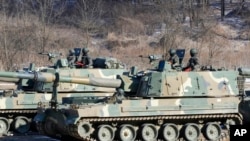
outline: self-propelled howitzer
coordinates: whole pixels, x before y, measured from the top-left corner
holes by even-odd
[[[118,73],[120,74],[125,70],[115,69],[73,69],[65,68],[57,70],[53,68],[47,68],[40,72],[33,71],[31,72],[0,72],[0,80],[5,82],[3,87],[4,91],[0,93],[1,98],[0,99],[0,124],[3,126],[0,126],[0,134],[6,134],[10,130],[12,130],[21,133],[25,133],[30,129],[33,118],[37,112],[37,105],[46,105],[57,106],[61,104],[63,97],[78,96],[87,95],[92,96],[96,96],[97,98],[105,96],[112,95],[115,90],[115,88],[120,86],[121,82],[120,80],[114,80],[114,73]],[[14,85],[16,88],[13,87],[11,92],[6,91],[8,85]],[[57,86],[57,90],[53,90],[53,86]],[[105,79],[110,78],[112,79]]]
[[[120,80],[109,81],[109,79],[115,79],[117,74],[122,74],[125,70],[125,66],[121,62],[114,58],[98,58],[93,61],[93,66],[85,67],[79,67],[77,62],[70,65],[68,58],[61,58],[63,57],[61,53],[39,53],[39,54],[48,56],[48,59],[54,64],[41,67],[35,67],[35,64],[31,63],[29,67],[22,70],[18,70],[18,72],[0,72],[0,96],[0,134],[6,134],[10,131],[14,131],[20,133],[25,133],[29,131],[34,117],[37,113],[37,105],[45,107],[49,105],[52,107],[62,106],[63,101],[71,102],[76,101],[76,98],[80,98],[84,96],[86,101],[97,102],[104,98],[112,96],[120,82]],[[82,58],[81,53],[82,52],[80,48],[75,48],[77,61]],[[67,99],[67,97],[74,97],[74,99]]]
[[[157,139],[171,141],[183,138],[189,141],[197,140],[201,138],[204,140],[218,140],[223,132],[227,133],[230,124],[242,124],[243,118],[238,108],[244,93],[242,90],[245,76],[237,70],[216,69],[211,67],[205,67],[198,71],[189,72],[173,70],[168,62],[160,60],[158,68],[136,73],[132,72],[116,76],[122,81],[121,85],[113,95],[102,99],[94,100],[96,96],[68,97],[63,97],[63,104],[68,107],[52,107],[48,108],[42,107],[39,108],[38,114],[34,120],[37,124],[38,130],[42,133],[52,137],[69,137],[84,140],[98,140],[102,141],[119,140],[125,141],[138,140],[152,141]]]

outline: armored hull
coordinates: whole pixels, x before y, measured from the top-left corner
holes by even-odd
[[[55,138],[62,137],[61,140],[68,136],[72,139],[87,140],[98,140],[102,141],[119,140],[125,141],[138,140],[152,141],[155,140],[174,140],[183,139],[191,141],[197,140],[201,138],[205,140],[216,140],[220,139],[223,131],[229,129],[229,125],[236,124],[242,124],[243,118],[240,113],[238,107],[243,95],[241,90],[242,86],[242,77],[236,69],[231,71],[218,69],[205,70],[194,72],[187,72],[172,70],[171,65],[161,60],[158,68],[134,75],[130,73],[117,76],[122,82],[112,96],[108,96],[100,99],[94,96],[87,95],[80,97],[62,97],[63,105],[68,107],[60,107],[55,108],[43,107],[38,108],[38,114],[35,119],[39,132]]]
[[[227,125],[229,125],[231,121],[238,122],[235,124],[241,124],[241,117],[238,113],[237,106],[226,106],[220,103],[215,104],[212,101],[217,101],[217,98],[200,98],[196,100],[209,101],[206,106],[202,103],[196,105],[192,104],[188,104],[182,107],[180,105],[176,105],[175,101],[181,101],[181,99],[160,100],[154,99],[137,99],[125,100],[120,104],[103,104],[91,106],[80,106],[79,108],[73,109],[55,111],[50,109],[46,111],[45,124],[39,123],[38,127],[40,132],[50,136],[58,135],[63,137],[69,135],[76,139],[83,140],[127,140],[125,141],[134,140],[158,140],[156,139],[165,140],[176,140],[179,138],[184,138],[187,140],[197,140],[202,132],[208,141],[209,140],[219,139],[222,132],[221,125],[225,130]],[[238,100],[231,98],[224,98],[221,102],[229,103]],[[194,103],[194,100],[186,100],[187,103]],[[61,122],[56,124],[52,121],[60,121],[57,119],[61,119]]]
[[[47,107],[51,104],[51,100],[53,97],[53,88],[56,70],[53,68],[47,68],[37,72],[0,72],[1,80],[4,81],[0,84],[2,90],[0,94],[0,134],[7,134],[11,130],[20,133],[24,133],[28,132],[31,128],[32,122],[34,117],[37,113],[37,107],[40,106]],[[110,96],[115,92],[115,88],[111,85],[116,85],[116,81],[113,83],[109,83],[109,88],[100,86],[98,87],[94,86],[102,82],[102,78],[107,78],[112,79],[116,76],[112,74],[114,73],[120,74],[125,71],[122,69],[85,69],[63,68],[56,73],[60,74],[62,82],[57,83],[58,100],[56,101],[58,105],[62,105],[62,99],[68,97],[81,97],[86,95],[99,97]],[[81,85],[75,83],[71,83],[73,77],[77,83],[81,83]],[[89,76],[93,77],[97,77],[100,79],[89,79],[88,75]],[[92,86],[88,85],[84,85],[84,83],[91,83]],[[99,94],[101,90],[103,93]],[[35,128],[32,129],[36,130]]]

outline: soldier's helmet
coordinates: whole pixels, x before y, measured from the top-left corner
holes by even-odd
[[[75,50],[74,49],[70,49],[69,52],[70,56],[71,55],[75,54]]]
[[[197,49],[193,48],[190,50],[190,55],[193,57],[194,56],[198,53]]]
[[[87,54],[89,51],[89,49],[87,48],[83,48],[82,51],[83,54]]]
[[[170,49],[169,52],[170,56],[174,56],[176,54],[176,50],[174,49]]]

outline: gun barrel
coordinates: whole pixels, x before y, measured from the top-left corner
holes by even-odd
[[[0,77],[0,82],[11,82],[16,83],[20,80],[17,78],[10,78]]]
[[[69,83],[73,83],[89,85],[97,86],[102,87],[107,87],[116,88],[120,86],[121,84],[121,80],[117,79],[108,79],[104,78],[86,77],[88,78],[82,77],[77,77],[63,76],[59,76],[59,82]],[[46,82],[54,82],[56,79],[55,74],[51,73],[46,73],[42,72],[36,73],[38,72],[28,73],[9,72],[0,72],[0,78],[9,78],[7,79],[14,78],[29,79],[37,81]]]
[[[55,75],[51,73],[26,73],[10,72],[0,72],[0,77],[9,78],[17,78],[26,79],[30,79],[38,81],[47,82],[53,82],[55,79]]]
[[[63,82],[72,83],[83,84],[96,86],[105,87],[116,88],[120,87],[121,84],[121,80],[117,79],[113,79],[101,78],[91,77],[87,78],[79,77],[74,77],[60,76],[60,80],[58,81]]]
[[[0,91],[3,90],[13,90],[17,89],[18,85],[16,83],[12,82],[0,82]]]

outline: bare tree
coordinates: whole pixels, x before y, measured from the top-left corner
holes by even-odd
[[[163,48],[164,55],[170,48],[176,48],[178,47],[177,36],[181,33],[182,29],[180,25],[181,25],[183,21],[183,17],[179,15],[185,14],[178,11],[183,8],[183,4],[182,1],[178,1],[172,0],[169,1],[162,1],[160,5],[159,4],[157,9],[161,10],[160,11],[161,21],[165,26],[162,32],[163,32],[163,38],[161,38],[160,43]]]
[[[60,20],[62,14],[64,13],[66,5],[66,2],[62,1],[46,0],[28,0],[30,1],[26,1],[29,5],[30,11],[37,17],[39,25],[37,25],[38,32],[37,37],[38,35],[38,46],[40,51],[43,52],[44,52],[50,38],[50,36],[51,32],[49,27],[52,27],[54,22],[55,24],[57,21],[55,20]]]
[[[9,70],[17,69],[14,67],[18,67],[17,64],[21,64],[21,62],[25,62],[24,59],[27,54],[30,47],[30,45],[34,38],[33,29],[28,23],[31,23],[26,21],[27,19],[26,15],[27,13],[25,10],[24,5],[21,3],[9,3],[11,2],[7,0],[5,1],[1,1],[0,6],[1,4],[1,16],[2,16],[0,24],[1,24],[2,29],[1,33],[0,40],[2,40],[1,45],[3,47],[4,53],[2,52],[0,55],[4,65],[4,69]],[[15,9],[14,11],[10,9]]]
[[[36,53],[46,50],[50,36],[51,33],[48,27],[50,27],[55,20],[55,18],[59,17],[62,12],[64,5],[60,4],[59,8],[55,8],[55,3],[51,0],[38,1],[32,0],[22,1],[2,0],[0,3],[0,13],[2,17],[0,22],[2,29],[0,40],[2,40],[1,45],[4,51],[0,53],[1,60],[2,60],[6,70],[11,70],[15,64],[22,65],[23,62],[34,61],[34,57],[38,54],[33,55],[34,51]],[[28,65],[27,63],[23,65]]]
[[[84,45],[88,45],[89,43],[89,38],[90,36],[98,33],[99,32],[101,32],[101,29],[102,23],[100,23],[103,12],[104,12],[102,4],[103,4],[103,1],[96,1],[82,0],[78,0],[74,10],[74,12],[72,16],[75,16],[74,22],[75,20],[76,25],[82,32],[86,39]]]

